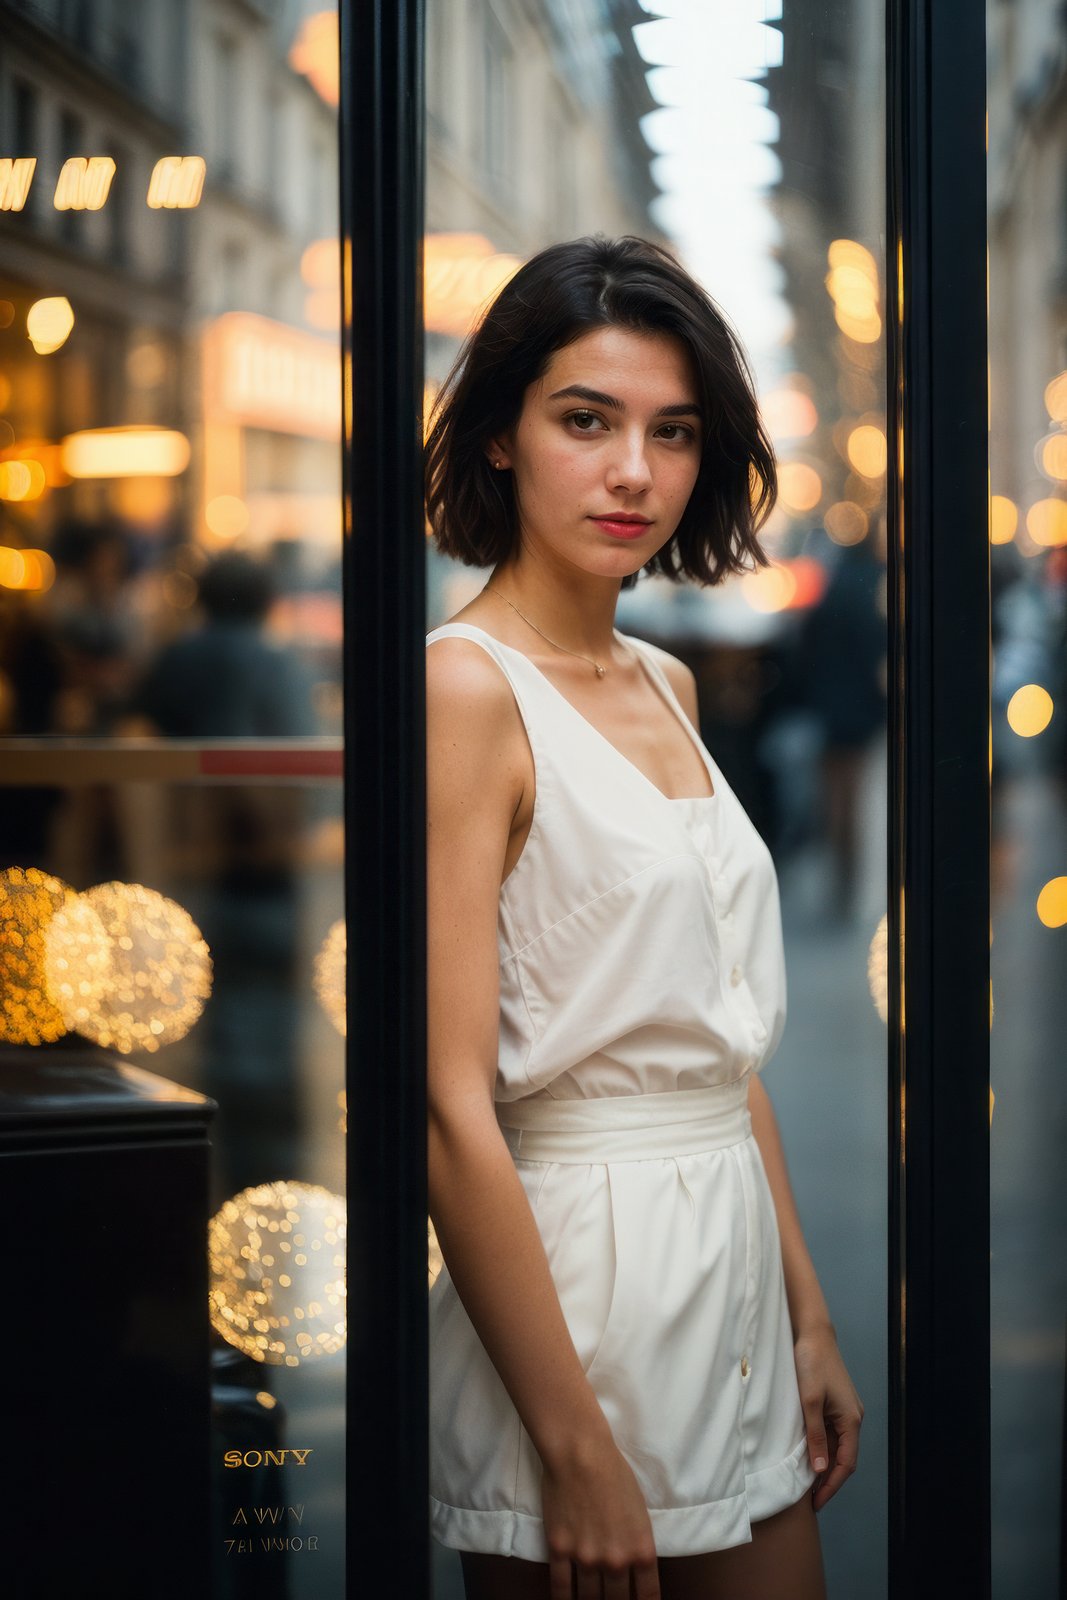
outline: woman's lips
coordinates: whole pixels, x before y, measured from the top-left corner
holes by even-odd
[[[616,520],[609,517],[592,517],[593,522],[612,537],[631,540],[640,537],[651,524],[647,521],[632,521]]]

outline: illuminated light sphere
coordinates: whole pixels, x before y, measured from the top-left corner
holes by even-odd
[[[313,983],[316,995],[331,1021],[342,1036],[346,1036],[346,925],[344,919],[339,919],[331,927],[315,959]]]
[[[340,53],[337,11],[334,7],[315,12],[305,17],[289,52],[289,63],[294,71],[306,77],[324,102],[333,108],[339,104]]]
[[[428,1219],[428,1267],[429,1285],[431,1289],[440,1275],[444,1265],[443,1256],[440,1248],[432,1219]]]
[[[866,511],[853,501],[844,500],[835,503],[827,509],[824,518],[824,525],[829,536],[837,545],[848,546],[861,542],[868,532],[869,522]]]
[[[1039,444],[1035,453],[1036,461],[1043,474],[1052,480],[1059,482],[1067,481],[1067,432],[1058,430],[1044,438]]]
[[[277,1181],[247,1189],[225,1202],[209,1224],[208,1247],[210,1277],[209,1310],[213,1326],[229,1343],[259,1362],[290,1367],[340,1351],[346,1342],[346,1296],[345,1273],[346,1208],[344,1199],[321,1187],[300,1182]]]
[[[883,1022],[888,1022],[888,918],[884,913],[878,924],[869,946],[867,972],[870,992],[877,1012]]]
[[[0,588],[20,589],[24,586],[27,569],[24,552],[9,546],[0,546]]]
[[[818,424],[818,413],[810,396],[796,388],[779,388],[761,398],[760,408],[763,421],[772,438],[778,440],[805,437],[813,433]]]
[[[226,494],[215,497],[208,502],[205,508],[205,521],[209,530],[219,539],[228,540],[236,538],[246,531],[249,525],[250,516],[247,504],[237,496]]]
[[[0,874],[0,1039],[8,1043],[36,1045],[55,1041],[66,1033],[67,1026],[60,1010],[49,993],[45,973],[46,936],[53,917],[75,897],[73,890],[56,878],[35,868],[12,867]]]
[[[796,578],[788,566],[777,564],[745,575],[742,580],[745,597],[754,610],[764,613],[774,613],[788,608],[796,593]]]
[[[43,971],[48,995],[61,1014],[66,1029],[79,1032],[104,1000],[111,974],[113,945],[99,915],[85,896],[69,893],[48,924],[44,938]]]
[[[1009,725],[1016,734],[1022,737],[1033,737],[1043,732],[1052,718],[1054,707],[1052,696],[1041,685],[1028,684],[1019,688],[1011,697],[1008,703],[1006,714]]]
[[[859,344],[867,345],[876,343],[880,338],[882,331],[882,323],[880,315],[873,310],[862,315],[858,315],[838,303],[834,309],[835,320],[842,333],[849,339]]]
[[[1067,501],[1048,498],[1035,502],[1029,509],[1026,516],[1026,529],[1035,544],[1041,546],[1057,546],[1067,543]]]
[[[797,512],[810,512],[818,505],[823,493],[822,479],[815,468],[803,462],[784,462],[779,469],[779,497],[788,509]]]
[[[872,424],[862,424],[852,430],[848,437],[847,448],[848,459],[854,470],[869,479],[876,479],[885,474],[887,462],[887,446],[886,437],[882,429]]]
[[[1045,405],[1050,419],[1063,423],[1067,423],[1067,371],[1061,373],[1050,381],[1044,392]]]
[[[63,346],[73,329],[75,318],[70,301],[65,296],[41,298],[31,306],[27,314],[27,334],[37,354],[50,354]]]
[[[1000,495],[992,495],[990,503],[990,541],[995,545],[1011,543],[1018,526],[1018,511],[1014,502],[1008,497]]]
[[[192,918],[179,904],[142,885],[110,882],[87,890],[83,897],[99,917],[112,944],[112,965],[102,998],[79,1016],[77,1031],[102,1046],[126,1054],[138,1049],[152,1052],[185,1036],[198,1019],[211,992],[212,966],[209,950]]]
[[[878,269],[873,255],[867,248],[857,241],[849,239],[836,239],[828,245],[827,258],[831,268],[849,267],[858,270],[875,286],[878,281]]]
[[[1039,919],[1046,927],[1060,927],[1067,923],[1067,876],[1061,876],[1050,880],[1043,886],[1037,898],[1036,908]]]

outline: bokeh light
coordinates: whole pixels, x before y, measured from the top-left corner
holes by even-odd
[[[992,495],[990,503],[990,541],[995,545],[1011,543],[1018,526],[1018,510],[1013,500],[1008,497],[1000,495]]]
[[[1009,725],[1016,734],[1022,737],[1032,737],[1043,732],[1053,716],[1054,704],[1052,697],[1046,689],[1036,684],[1028,684],[1019,688],[1011,697],[1008,703],[1006,714]]]
[[[97,912],[86,897],[68,891],[64,902],[54,913],[45,932],[42,970],[49,996],[58,1009],[67,1029],[80,1032],[82,1023],[103,1003],[112,969],[112,942]]]
[[[1026,529],[1035,544],[1041,546],[1057,546],[1067,543],[1067,501],[1049,498],[1036,501],[1029,509],[1026,515]]]
[[[344,919],[340,919],[332,925],[316,957],[314,969],[313,982],[316,995],[331,1021],[342,1036],[346,1036],[346,925]]]
[[[27,313],[27,334],[36,352],[43,355],[52,353],[63,346],[73,329],[75,318],[70,301],[65,296],[43,298],[32,304]]]
[[[885,434],[881,428],[872,424],[860,424],[849,433],[847,444],[848,460],[856,472],[869,479],[877,479],[885,474],[887,462],[887,443]]]
[[[883,1022],[888,1022],[888,915],[883,913],[869,945],[867,970],[869,990],[877,1012]]]
[[[36,1045],[55,1041],[68,1031],[62,1013],[48,991],[45,973],[46,935],[54,915],[75,897],[73,890],[56,878],[33,867],[25,869],[15,866],[0,873],[0,1038],[9,1043]]]
[[[1057,430],[1040,441],[1036,454],[1037,463],[1042,471],[1048,478],[1060,482],[1067,480],[1067,433]]]
[[[204,514],[207,527],[214,536],[221,540],[230,540],[238,537],[247,530],[250,520],[249,508],[244,500],[231,494],[223,494],[214,497],[207,503]]]
[[[794,512],[803,513],[812,511],[819,503],[823,492],[822,478],[814,467],[805,462],[794,461],[783,463],[779,469],[779,498],[786,508]]]
[[[1048,881],[1042,888],[1037,898],[1036,908],[1039,919],[1047,927],[1059,927],[1067,923],[1067,876],[1060,876]]]
[[[1046,387],[1044,394],[1046,408],[1051,419],[1063,423],[1067,423],[1067,372],[1062,372],[1051,380]]]
[[[346,1209],[344,1199],[319,1186],[296,1182],[279,1181],[249,1188],[224,1203],[209,1224],[208,1249],[210,1277],[209,1307],[212,1324],[229,1343],[259,1362],[291,1367],[342,1350],[346,1339],[345,1302]]]
[[[108,980],[99,999],[78,1005],[76,1022],[67,1023],[98,1044],[125,1054],[139,1049],[151,1052],[184,1037],[198,1019],[211,992],[212,965],[209,950],[192,918],[181,906],[156,891],[141,885],[110,882],[91,888],[82,896],[96,913],[111,941],[112,961]],[[80,982],[82,975],[72,966],[71,982]]]
[[[859,543],[867,535],[869,524],[868,515],[864,509],[853,501],[844,500],[834,503],[827,510],[824,517],[824,525],[829,536],[838,545],[847,546]]]

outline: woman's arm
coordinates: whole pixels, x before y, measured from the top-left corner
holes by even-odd
[[[863,1407],[850,1378],[837,1345],[836,1335],[801,1229],[773,1107],[766,1090],[756,1073],[750,1075],[748,1102],[752,1126],[774,1202],[781,1244],[784,1277],[794,1340],[794,1357],[811,1465],[818,1476],[813,1491],[813,1506],[819,1511],[856,1469]]]
[[[427,648],[428,980],[428,1150],[430,1211],[453,1284],[542,1461],[544,1520],[550,1548],[551,1595],[571,1595],[571,1560],[601,1571],[628,1572],[633,1565],[637,1595],[659,1600],[651,1521],[633,1471],[618,1449],[571,1339],[531,1207],[496,1119],[494,1105],[499,1029],[498,899],[512,822],[522,802],[530,760],[519,712],[507,683],[482,649],[471,641],[451,640]]]

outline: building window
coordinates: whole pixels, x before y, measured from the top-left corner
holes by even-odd
[[[510,170],[512,95],[512,54],[507,36],[490,12],[485,19],[483,62],[484,66],[483,127],[485,159],[491,181],[500,189],[507,178]]]

